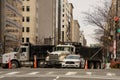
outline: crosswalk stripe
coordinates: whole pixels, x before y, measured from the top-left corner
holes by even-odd
[[[30,72],[32,73],[28,73],[28,75],[34,75],[40,72]]]
[[[74,75],[78,72],[68,72],[64,75]]]
[[[86,72],[87,75],[92,75],[92,72]]]
[[[108,73],[105,75],[110,76],[115,76],[117,74],[113,73]]]
[[[55,72],[50,71],[52,72],[48,72],[47,75],[53,74]]]
[[[11,73],[7,73],[7,75],[11,75],[19,73],[20,72],[9,72]]]
[[[0,76],[0,78],[4,78],[6,76]]]

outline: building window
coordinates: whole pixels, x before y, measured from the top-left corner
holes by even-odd
[[[28,17],[26,17],[26,22],[30,22],[30,18]]]
[[[62,28],[64,28],[64,25],[62,25]]]
[[[24,42],[24,38],[22,38],[22,42]]]
[[[22,11],[24,11],[24,6],[22,6]]]
[[[24,17],[22,17],[22,22],[24,22]]]
[[[29,27],[26,27],[26,32],[29,32]]]
[[[26,38],[26,42],[29,42],[29,38]]]
[[[62,16],[64,17],[64,13]]]
[[[64,8],[63,11],[64,13]]]
[[[26,11],[30,11],[30,6],[26,6]]]
[[[62,42],[64,42],[64,31],[62,31]]]
[[[24,27],[22,27],[22,32],[24,32]]]

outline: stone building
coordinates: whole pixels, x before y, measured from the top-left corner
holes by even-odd
[[[0,0],[0,42],[2,46],[1,45],[3,52],[9,52],[20,45],[21,41],[22,31],[21,33],[22,29],[22,9],[21,11],[22,5],[22,1],[20,0]]]

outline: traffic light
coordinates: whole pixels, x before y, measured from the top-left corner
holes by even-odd
[[[114,18],[115,23],[117,24],[119,22],[119,18],[120,17],[116,16]]]
[[[120,33],[120,28],[118,28],[117,31],[117,33]]]

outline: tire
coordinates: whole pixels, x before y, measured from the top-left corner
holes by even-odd
[[[100,69],[101,67],[99,63],[96,63],[96,69]]]
[[[17,61],[12,61],[11,64],[11,68],[14,69],[19,67],[19,65]]]
[[[90,69],[94,69],[94,64],[92,63],[90,63]]]
[[[46,64],[45,66],[45,61],[38,61],[38,67],[43,68],[45,68]]]

